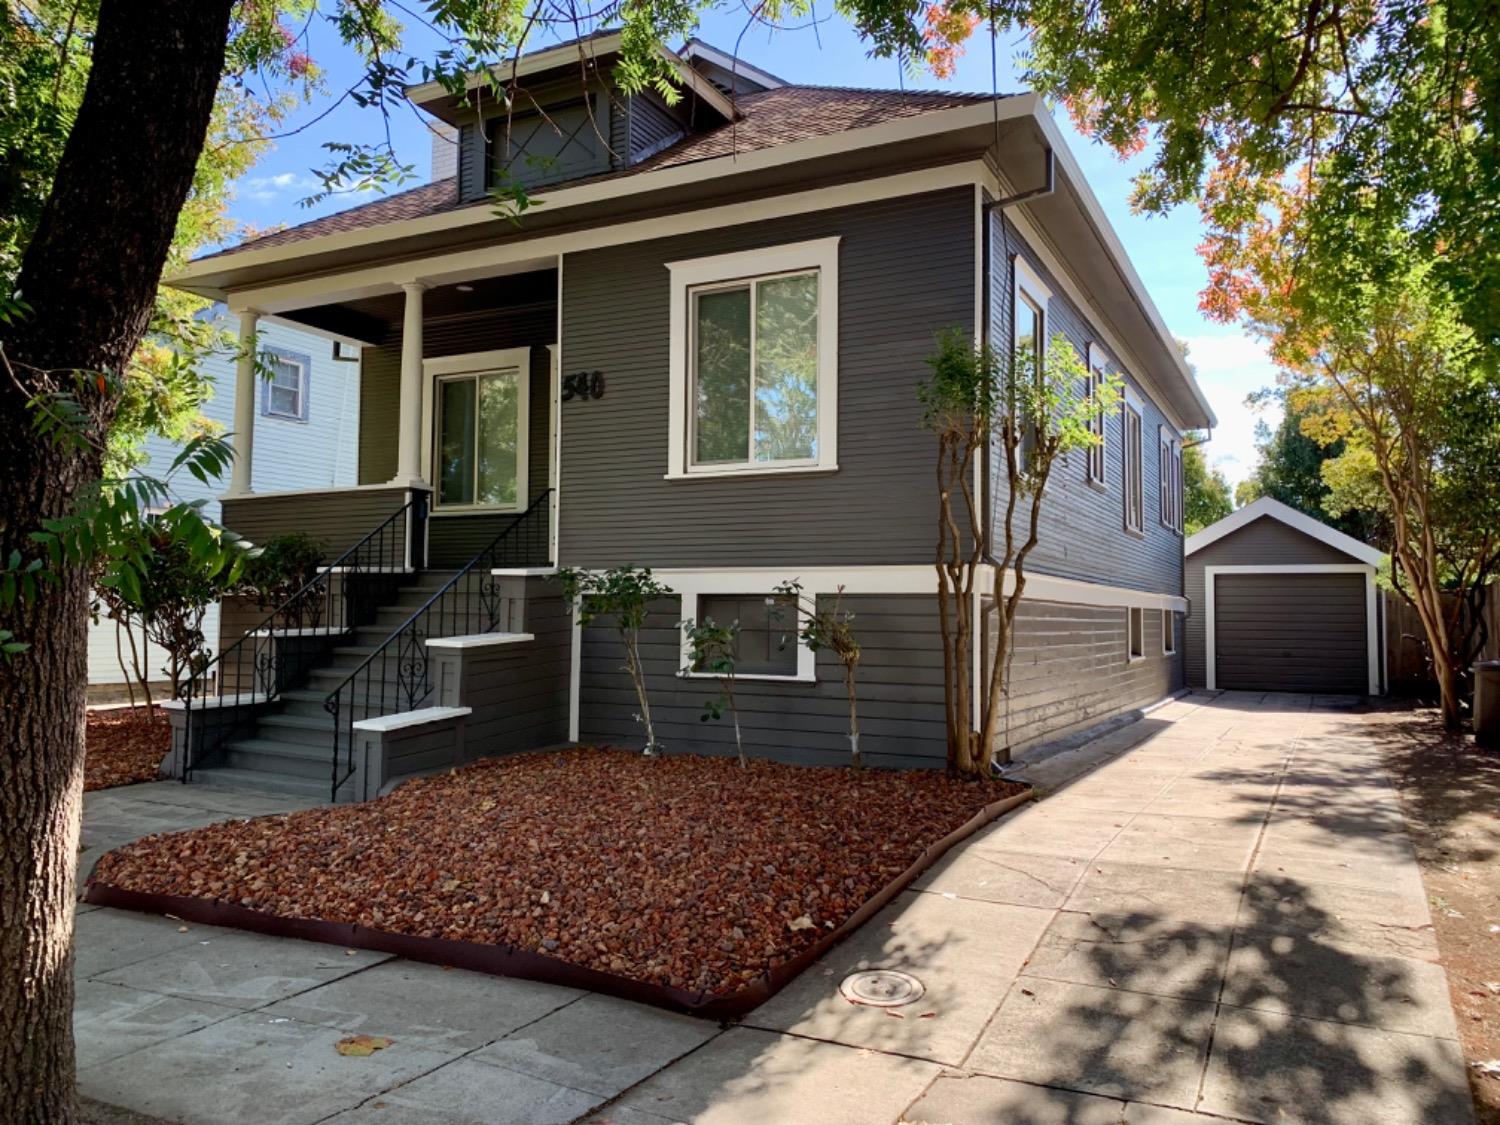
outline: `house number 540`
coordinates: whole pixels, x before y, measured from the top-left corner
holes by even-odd
[[[575,373],[564,376],[561,387],[561,399],[565,402],[577,399],[583,400],[603,398],[605,389],[605,379],[602,371],[597,371]]]

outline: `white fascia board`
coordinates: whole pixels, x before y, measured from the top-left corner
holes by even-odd
[[[538,205],[545,203],[549,214],[572,207],[654,193],[738,174],[768,170],[812,159],[897,143],[1023,117],[1047,118],[1047,113],[1034,93],[915,115],[839,133],[581,185],[536,193]],[[386,241],[496,222],[492,207],[482,203],[456,210],[300,240],[232,255],[235,268],[250,268],[297,260],[314,254],[375,245]],[[231,259],[219,256],[192,261],[165,283],[180,288],[189,287],[195,279],[222,272]],[[425,276],[419,263],[405,263],[406,275]],[[240,303],[249,303],[249,297],[239,296]]]
[[[732,102],[728,97],[675,53],[663,46],[658,45],[658,53],[667,62],[682,84],[695,96],[710,106],[730,123],[739,117]]]
[[[583,57],[595,62],[601,57],[619,51],[622,40],[622,32],[613,32],[608,34],[543,49],[521,56],[513,61],[493,64],[488,70],[502,83],[563,65]],[[417,106],[449,96],[449,91],[439,82],[433,81],[405,88],[404,96]],[[466,90],[474,90],[485,84],[483,73],[474,73],[466,78]]]
[[[1172,358],[1179,376],[1184,380],[1207,419],[1209,429],[1217,425],[1217,417],[1177,345],[1176,341],[1135,269],[1119,238],[1050,113],[1044,111],[1035,114],[1042,131],[1084,208],[1085,212],[1144,315],[1160,339],[1164,348]]]
[[[1274,519],[1369,566],[1380,567],[1386,559],[1380,551],[1270,497],[1262,497],[1187,538],[1184,549],[1185,555],[1190,556],[1262,517]]]
[[[695,38],[688,41],[678,53],[681,58],[689,62],[695,58],[700,58],[736,75],[742,75],[768,89],[777,89],[787,84],[783,80],[744,60]]]
[[[430,707],[413,711],[371,718],[354,722],[351,727],[358,731],[383,733],[440,722],[446,722],[472,714],[472,707]]]

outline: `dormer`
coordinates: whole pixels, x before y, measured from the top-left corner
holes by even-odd
[[[677,76],[681,97],[671,106],[654,90],[625,94],[614,75],[622,36],[612,31],[540,50],[492,68],[499,92],[479,75],[472,76],[463,95],[454,95],[435,82],[411,88],[406,95],[416,105],[457,130],[457,171],[460,202],[480,201],[493,190],[515,185],[530,190],[629,168],[686,137],[735,119],[731,95],[694,62],[664,49],[662,53]]]

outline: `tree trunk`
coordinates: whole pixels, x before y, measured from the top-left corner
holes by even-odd
[[[114,412],[108,385],[89,381],[79,401],[95,430],[87,451],[36,433],[26,399],[54,383],[48,372],[122,371],[147,325],[159,279],[206,134],[228,35],[231,0],[104,0],[99,13],[90,79],[46,204],[23,259],[17,288],[32,314],[0,330],[0,344],[16,379],[0,372],[0,461],[9,473],[0,497],[0,557],[35,552],[27,537],[41,520],[70,512],[80,488],[99,477],[103,434]],[[89,581],[85,568],[66,569],[30,603],[7,611],[4,625],[32,647],[0,667],[5,747],[0,757],[0,1043],[0,1120],[10,1125],[65,1125],[74,1120],[73,986],[70,949],[81,802]]]

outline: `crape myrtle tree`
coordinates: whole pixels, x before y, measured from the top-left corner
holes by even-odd
[[[680,624],[689,649],[688,662],[683,670],[684,674],[708,674],[716,678],[720,686],[720,694],[706,701],[701,721],[722,719],[726,706],[731,716],[738,759],[742,768],[748,765],[744,751],[735,695],[736,657],[740,627],[738,620],[722,625],[709,616],[701,620],[687,619]]]
[[[932,374],[919,388],[924,425],[937,436],[938,529],[935,559],[944,668],[944,696],[949,772],[967,776],[987,777],[1008,687],[1008,670],[1015,618],[1025,589],[1027,560],[1039,541],[1046,486],[1054,467],[1071,452],[1086,450],[1101,441],[1101,421],[1120,403],[1121,383],[1117,376],[1092,379],[1074,345],[1058,334],[1039,355],[1035,343],[1021,341],[1003,356],[986,343],[975,346],[965,333],[951,329],[939,335],[937,351],[927,360]],[[972,607],[976,591],[992,600],[995,611],[995,650],[979,689],[977,730],[973,718],[971,663],[975,649]],[[1005,487],[994,526],[987,535],[973,533],[980,526],[980,498],[974,487],[975,462],[988,446],[998,457]],[[988,590],[978,588],[987,565],[993,571]]]
[[[856,681],[861,649],[853,629],[854,613],[844,607],[845,586],[838,586],[831,601],[806,592],[800,580],[792,579],[779,584],[773,590],[780,600],[772,600],[772,620],[783,621],[792,631],[781,643],[795,643],[798,639],[813,653],[826,650],[832,654],[842,667],[849,712],[849,738],[852,768],[859,769],[863,766],[858,722]]]

